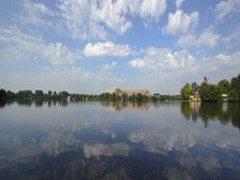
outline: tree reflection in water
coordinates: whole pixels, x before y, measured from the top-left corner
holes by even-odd
[[[203,122],[205,127],[207,127],[210,121],[214,121],[219,120],[222,124],[226,124],[230,123],[235,127],[239,128],[240,130],[240,103],[210,103],[190,102],[184,102],[186,103],[181,103],[181,111],[184,116],[187,120],[191,120],[195,121],[200,120]]]
[[[29,107],[29,102],[15,102],[11,106],[6,104],[0,111],[0,179],[49,179],[53,180],[66,179],[181,179],[239,179],[240,169],[240,147],[239,134],[234,127],[239,127],[239,104],[235,103],[212,104],[168,102],[151,104],[133,104],[96,103],[88,102],[82,103],[51,102],[47,101],[41,102],[33,101]],[[204,128],[203,123],[207,128]]]

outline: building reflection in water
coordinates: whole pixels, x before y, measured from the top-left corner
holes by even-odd
[[[240,173],[239,163],[240,143],[238,133],[233,127],[239,127],[239,104],[195,103],[170,104],[164,103],[157,106],[149,104],[124,104],[104,103],[105,109],[100,103],[93,104],[69,105],[64,108],[60,105],[50,109],[46,103],[43,107],[19,108],[18,105],[2,109],[0,132],[0,179],[236,179]],[[231,122],[233,126],[220,126]],[[134,110],[146,111],[140,114]],[[124,111],[113,113],[107,110],[116,111]],[[122,109],[132,109],[127,112]],[[211,124],[212,120],[216,124]],[[204,128],[203,124],[209,128]]]
[[[101,104],[106,107],[109,111],[113,111],[113,112],[117,111],[126,110],[133,110],[144,111],[148,111],[149,109],[150,104],[148,102],[144,103],[140,103],[128,102],[105,102]]]

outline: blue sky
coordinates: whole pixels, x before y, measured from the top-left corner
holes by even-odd
[[[216,83],[222,79],[230,79],[240,73],[240,0],[211,0],[207,1],[197,0],[192,1],[188,0],[134,0],[130,1],[124,0],[39,0],[3,0],[0,7],[0,87],[16,91],[23,89],[41,89],[45,91],[50,90],[65,90],[70,92],[99,94],[110,88],[117,87],[125,90],[130,89],[148,89],[151,93],[172,94],[178,94],[181,87],[187,82],[202,82],[204,76],[208,77],[211,83]]]

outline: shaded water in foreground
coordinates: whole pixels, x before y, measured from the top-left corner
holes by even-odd
[[[109,179],[235,179],[240,179],[240,104],[228,104],[170,103],[146,104],[139,105],[135,104],[89,103],[70,103],[66,104],[38,103],[23,104],[15,103],[0,108],[0,179]]]

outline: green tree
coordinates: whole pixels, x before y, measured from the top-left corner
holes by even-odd
[[[196,82],[192,82],[194,83],[191,83],[191,94],[193,95],[197,95],[199,90],[199,87],[197,83]]]
[[[125,93],[122,94],[122,99],[123,101],[127,101],[128,99],[128,95]]]
[[[55,90],[53,93],[53,98],[55,98],[56,100],[57,96],[57,92]]]
[[[231,79],[231,90],[235,90],[237,92],[238,96],[237,97],[239,101],[240,99],[240,73],[238,76]]]
[[[221,92],[218,86],[213,84],[209,84],[205,82],[204,82],[200,85],[199,92],[200,96],[203,102],[204,101],[217,101],[221,100]]]
[[[218,86],[222,94],[227,94],[229,92],[230,88],[230,84],[228,80],[224,79],[224,80],[219,81]]]
[[[12,93],[9,89],[7,92],[8,99],[14,99],[15,97],[15,95],[13,91]]]
[[[142,94],[138,93],[136,96],[137,103],[138,102],[143,102],[144,98]]]
[[[36,90],[35,93],[36,98],[37,97],[41,97],[41,99],[44,95],[43,91],[41,90]]]
[[[0,101],[5,100],[7,100],[8,96],[6,91],[4,89],[0,89]]]
[[[58,95],[59,97],[59,98],[63,99],[67,99],[69,95],[70,94],[66,91],[61,91],[61,93],[60,91]]]
[[[238,101],[240,98],[236,89],[233,89],[229,91],[228,94],[228,101]]]
[[[52,96],[52,91],[50,89],[48,92],[48,98],[51,98]]]
[[[189,83],[187,83],[182,87],[181,92],[181,96],[183,100],[189,100],[189,98],[191,94],[191,88]]]
[[[20,90],[19,92],[18,90],[17,97],[20,99],[31,99],[33,95],[32,91],[30,90]]]
[[[98,99],[102,101],[109,101],[111,98],[111,94],[109,93],[101,93],[103,94],[99,95]]]

